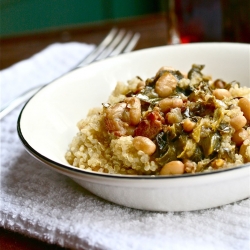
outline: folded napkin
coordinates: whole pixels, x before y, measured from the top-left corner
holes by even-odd
[[[0,226],[47,242],[74,249],[130,249],[134,250],[169,249],[200,249],[250,249],[250,198],[235,203],[212,209],[190,212],[158,212],[142,211],[113,204],[95,196],[78,185],[69,178],[51,170],[28,154],[22,145],[16,133],[17,118],[21,109],[21,105],[1,120],[1,175]],[[93,49],[92,45],[76,43],[68,43],[66,44],[53,44],[32,57],[0,72],[2,103],[6,103],[27,89],[56,78],[75,66],[83,57]]]

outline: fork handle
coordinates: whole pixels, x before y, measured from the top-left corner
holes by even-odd
[[[0,113],[0,120],[9,113],[17,107],[24,102],[28,100],[44,86],[45,86],[44,84],[43,86],[39,86],[31,89],[24,93],[23,94],[12,101],[3,108],[2,109]]]

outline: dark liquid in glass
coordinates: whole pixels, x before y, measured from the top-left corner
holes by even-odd
[[[166,12],[167,18],[167,23],[168,43],[173,43],[173,34],[176,32],[180,39],[180,43],[201,42],[221,41],[250,43],[250,0],[167,0]]]

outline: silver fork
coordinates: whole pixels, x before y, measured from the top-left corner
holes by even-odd
[[[132,51],[135,47],[140,37],[140,33],[134,33],[134,34],[130,31],[127,32],[123,29],[119,30],[116,28],[112,28],[110,31],[100,44],[87,56],[77,65],[74,69],[82,67],[87,65],[95,61],[98,61],[103,59]],[[5,106],[1,107],[0,116],[0,120],[9,113],[17,107],[24,102],[28,100],[46,84],[44,84],[37,87],[31,89],[23,93]]]

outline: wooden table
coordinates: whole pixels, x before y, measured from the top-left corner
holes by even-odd
[[[89,25],[83,25],[78,27],[61,29],[43,33],[33,34],[16,37],[1,39],[0,42],[1,53],[0,60],[0,69],[4,69],[15,63],[27,58],[40,51],[50,44],[58,42],[63,43],[73,41],[96,44],[100,43],[112,27],[122,28],[136,32],[140,32],[141,36],[135,50],[164,45],[166,44],[166,24],[164,15],[160,14],[146,16],[124,20],[96,23]],[[58,246],[48,244],[39,240],[30,238],[24,235],[1,228],[0,229],[0,249],[11,250],[31,250],[52,249],[54,250],[65,249]]]

